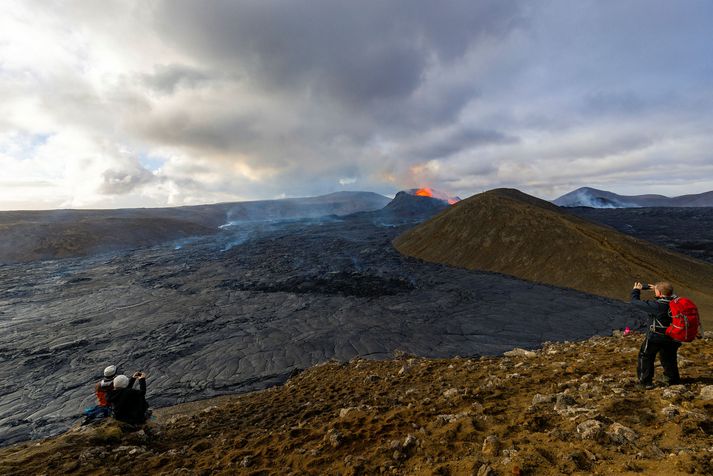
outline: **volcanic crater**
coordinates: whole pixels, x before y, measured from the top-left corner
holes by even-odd
[[[621,301],[567,289],[525,281],[501,274],[456,268],[402,256],[390,243],[417,222],[449,206],[432,198],[401,194],[386,209],[340,217],[234,222],[215,234],[136,250],[60,260],[0,265],[0,443],[5,444],[53,434],[69,428],[85,406],[93,405],[92,384],[105,364],[114,363],[126,374],[141,369],[147,373],[150,405],[158,407],[225,394],[264,388],[285,381],[291,373],[329,359],[344,361],[357,357],[381,359],[402,351],[425,357],[494,355],[515,347],[534,348],[546,341],[582,339],[626,326],[639,327],[644,317]]]

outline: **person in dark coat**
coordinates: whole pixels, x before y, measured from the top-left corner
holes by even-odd
[[[146,376],[141,372],[136,372],[130,379],[125,375],[120,375],[114,378],[113,383],[114,391],[108,396],[113,410],[113,415],[116,420],[132,424],[141,424],[145,423],[148,416],[148,404],[145,399],[146,389]],[[139,389],[134,389],[133,386],[137,378],[139,382]]]
[[[646,389],[653,388],[654,367],[656,355],[658,354],[664,371],[663,383],[667,385],[674,385],[680,383],[680,379],[677,361],[677,350],[682,345],[665,334],[667,328],[671,323],[672,319],[669,310],[669,302],[676,298],[672,285],[667,282],[660,282],[654,285],[645,285],[636,281],[631,292],[631,304],[647,312],[652,320],[639,353],[637,365],[637,375],[640,386]],[[656,300],[640,300],[641,289],[653,289]]]

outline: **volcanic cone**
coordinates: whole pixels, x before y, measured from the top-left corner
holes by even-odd
[[[466,199],[396,238],[393,243],[401,253],[428,261],[466,268],[497,272],[532,281],[572,288],[594,294],[626,300],[634,281],[653,283],[659,280],[671,281],[678,295],[688,296],[697,303],[704,323],[713,324],[713,266],[577,217],[550,203],[511,189],[496,189]]]

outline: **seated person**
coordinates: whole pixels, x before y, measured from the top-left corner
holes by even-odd
[[[112,406],[114,419],[131,424],[144,424],[149,415],[148,410],[148,404],[145,399],[146,387],[146,376],[141,372],[137,372],[130,379],[125,375],[116,376],[113,381],[113,385],[114,389],[109,396],[109,401]],[[136,378],[139,382],[139,390],[132,388]]]
[[[109,399],[109,395],[113,390],[113,379],[116,373],[116,368],[113,364],[104,369],[104,376],[95,386],[95,392],[99,407],[108,408],[110,407]]]
[[[88,424],[99,419],[105,418],[111,415],[111,408],[109,400],[109,396],[113,390],[113,379],[116,372],[116,366],[110,365],[104,369],[104,376],[95,386],[95,394],[97,398],[97,405],[85,409],[83,413],[85,417],[83,424]]]

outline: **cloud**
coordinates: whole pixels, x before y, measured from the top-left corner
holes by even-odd
[[[713,122],[713,65],[704,59],[713,46],[708,29],[713,6],[706,3],[667,4],[632,0],[614,3],[549,1],[537,3],[501,0],[435,2],[416,0],[350,2],[345,0],[194,1],[76,1],[53,3],[29,1],[4,2],[0,9],[0,155],[4,181],[14,184],[0,190],[0,208],[36,207],[168,205],[328,193],[352,184],[389,195],[402,188],[430,186],[464,197],[487,188],[510,185],[549,199],[585,184],[624,193],[686,193],[713,189],[711,129]],[[140,157],[162,157],[151,172],[141,162]]]
[[[126,194],[133,191],[138,187],[151,183],[155,178],[151,172],[141,167],[135,167],[131,170],[123,169],[111,169],[105,170],[102,174],[103,181],[98,189],[99,193],[110,195],[119,195]]]
[[[429,159],[448,157],[464,150],[470,150],[487,145],[500,144],[513,144],[518,142],[518,138],[493,130],[459,128],[447,132],[425,143],[410,148],[409,153],[416,157]]]
[[[160,64],[155,66],[153,72],[142,74],[141,79],[142,83],[150,89],[165,94],[171,94],[175,92],[176,88],[180,87],[195,88],[205,83],[209,83],[215,80],[214,75],[186,65],[176,64]]]
[[[454,61],[465,53],[474,39],[489,34],[506,34],[519,12],[518,2],[488,0],[479,2],[453,1],[444,6],[427,1],[414,0],[389,2],[372,1],[358,2],[323,0],[300,0],[302,1],[242,2],[217,1],[209,8],[191,1],[162,2],[155,20],[159,30],[197,57],[241,71],[253,82],[288,91],[305,88],[318,95],[325,93],[350,105],[367,103],[376,100],[406,97],[418,87],[433,56],[446,61]]]

